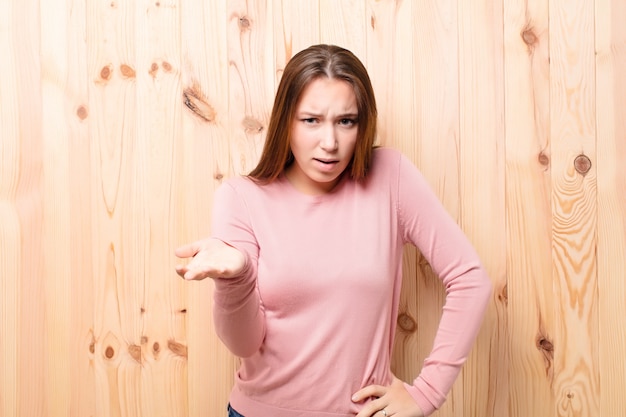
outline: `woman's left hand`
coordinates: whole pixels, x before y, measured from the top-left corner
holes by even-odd
[[[360,402],[369,398],[375,398],[363,407],[363,408],[355,417],[382,417],[386,416],[403,417],[424,417],[423,412],[405,388],[403,382],[394,376],[393,382],[389,386],[373,385],[365,387],[354,394],[352,398],[353,402]]]

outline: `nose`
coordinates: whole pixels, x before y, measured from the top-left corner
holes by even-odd
[[[333,125],[327,127],[323,130],[322,135],[320,139],[320,146],[324,151],[329,152],[336,151],[338,148],[338,143],[334,127]]]

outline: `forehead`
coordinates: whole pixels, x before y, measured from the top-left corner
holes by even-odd
[[[357,105],[356,96],[353,85],[344,80],[333,78],[320,77],[312,80],[303,90],[297,106],[298,111],[308,107],[335,108],[342,108],[346,110],[356,111]]]

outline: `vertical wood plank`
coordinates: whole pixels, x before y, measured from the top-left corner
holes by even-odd
[[[16,246],[6,254],[18,255],[10,261],[17,268],[16,275],[4,276],[0,279],[15,280],[12,290],[15,303],[10,302],[7,306],[17,320],[17,337],[13,340],[15,351],[15,365],[7,365],[10,373],[12,368],[18,373],[15,387],[9,387],[9,401],[19,417],[36,417],[45,414],[47,406],[45,379],[47,363],[46,357],[45,310],[45,257],[41,234],[43,226],[43,195],[44,189],[42,168],[43,149],[41,116],[42,112],[40,50],[40,6],[38,1],[27,0],[23,2],[10,2],[10,7],[4,8],[8,13],[9,25],[7,25],[10,57],[9,61],[15,70],[14,78],[5,80],[15,84],[6,90],[13,109],[2,109],[9,117],[9,132],[16,136],[3,138],[2,150],[9,148],[8,156],[13,159],[9,164],[8,186],[12,201],[7,220],[14,223],[8,228],[9,236],[20,239],[10,243]],[[6,94],[3,88],[1,95]],[[17,396],[11,398],[11,393]]]
[[[502,294],[507,285],[504,180],[505,175],[504,154],[503,41],[503,2],[482,1],[469,3],[459,0],[459,68],[460,136],[459,156],[460,162],[460,224],[476,248],[494,284],[495,302],[489,306],[482,330],[463,370],[464,398],[463,415],[498,416],[507,411],[507,363],[501,358],[508,350],[506,339],[499,336],[506,331],[506,303],[496,294]],[[496,374],[491,380],[485,369],[493,370]]]
[[[182,133],[175,141],[175,151],[177,167],[177,184],[174,188],[176,205],[175,210],[180,244],[210,236],[210,222],[214,191],[225,177],[231,175],[232,167],[230,159],[228,129],[230,122],[228,98],[227,17],[227,0],[210,2],[200,1],[181,3],[182,94],[180,99],[184,102],[182,121]],[[189,413],[190,417],[217,416],[224,415],[233,381],[236,359],[228,352],[214,332],[212,313],[212,298],[213,282],[206,281],[186,283],[189,306],[185,323],[188,343],[188,391]]]
[[[136,46],[136,76],[137,134],[134,158],[137,168],[129,179],[133,186],[128,189],[127,217],[133,222],[122,229],[123,242],[127,247],[123,254],[129,257],[124,263],[125,277],[144,287],[142,339],[144,343],[141,372],[142,376],[141,411],[145,417],[162,413],[169,416],[188,416],[187,375],[188,350],[185,329],[187,306],[185,302],[184,282],[173,278],[174,261],[171,256],[171,249],[175,246],[173,204],[172,198],[175,181],[175,139],[181,132],[182,93],[181,82],[181,2],[177,0],[146,0],[135,2]],[[139,255],[146,263],[140,268],[134,266],[134,255]],[[139,310],[138,305],[130,305],[131,317]]]
[[[456,1],[427,1],[414,4],[412,12],[408,14],[406,25],[409,29],[411,44],[404,46],[398,43],[399,67],[411,66],[413,74],[413,87],[409,89],[401,81],[396,86],[400,95],[404,96],[395,112],[400,112],[405,119],[414,120],[413,134],[407,136],[401,132],[394,133],[405,152],[420,169],[451,216],[458,222],[460,213],[459,186],[460,161],[459,157],[459,101],[458,66],[459,62],[458,21],[458,7]],[[418,366],[412,369],[420,369],[423,359],[430,353],[445,300],[445,291],[441,282],[422,256],[418,254],[415,263],[418,271],[415,294],[407,293],[409,305],[414,304],[418,330],[417,346],[404,353],[404,367],[412,362],[409,358],[414,357],[419,358]],[[435,415],[442,416],[463,416],[463,379],[459,378],[445,403]],[[409,48],[413,50],[411,61],[406,60],[404,50]],[[396,44],[406,36],[399,32]],[[412,105],[406,100],[412,95]],[[405,285],[413,278],[407,276]]]
[[[272,3],[265,0],[259,0],[252,2],[241,0],[232,0],[227,3],[228,27],[229,93],[229,107],[231,118],[229,133],[231,144],[231,159],[235,174],[247,174],[255,167],[261,152],[270,115],[276,85],[274,51],[274,44],[270,28],[272,24]]]
[[[92,251],[94,285],[94,332],[95,416],[142,416],[142,394],[141,366],[143,361],[142,342],[144,283],[149,244],[146,234],[148,217],[144,206],[137,202],[147,195],[137,175],[145,171],[140,165],[142,155],[138,155],[138,125],[136,113],[136,79],[138,71],[136,58],[137,26],[135,1],[100,2],[92,1],[87,3],[88,74],[90,79],[89,94],[92,177],[90,186],[92,203],[91,214],[93,246]]]
[[[542,1],[508,0],[504,2],[505,59],[504,63],[505,85],[506,165],[506,216],[508,281],[503,296],[507,305],[509,328],[501,328],[498,338],[508,339],[509,355],[503,358],[509,363],[509,380],[510,416],[546,415],[546,410],[554,410],[552,386],[554,373],[554,338],[555,333],[554,304],[552,297],[551,225],[552,221],[551,207],[549,95],[549,47],[548,4]]]
[[[626,168],[624,164],[626,157],[626,74],[626,27],[623,23],[626,16],[626,3],[619,0],[603,0],[595,2],[596,93],[595,98],[597,131],[596,135],[597,151],[597,238],[598,316],[599,326],[598,331],[600,391],[599,416],[620,415],[626,408],[626,398],[623,394],[623,388],[626,384],[626,370],[623,359],[626,354],[626,334],[623,330],[624,320],[626,316],[626,286],[624,282],[626,275]]]
[[[20,176],[20,152],[23,146],[20,135],[19,92],[18,79],[22,69],[18,54],[19,46],[16,41],[18,28],[13,16],[12,2],[2,1],[0,5],[0,48],[0,57],[4,63],[0,77],[0,254],[0,416],[14,416],[18,414],[18,383],[20,379],[18,362],[20,317],[21,247],[21,239],[20,214],[16,205],[18,184]]]
[[[551,68],[550,76],[552,159],[553,259],[557,320],[557,333],[554,346],[555,375],[554,384],[557,416],[576,416],[599,415],[598,328],[597,245],[596,137],[594,33],[594,6],[589,1],[550,1],[550,46]]]
[[[319,0],[320,43],[334,44],[350,50],[360,59],[365,63],[367,50],[366,45],[366,18],[365,13],[367,2],[360,0],[344,0],[339,2],[332,0]]]
[[[273,32],[276,66],[275,74],[277,87],[286,64],[296,53],[312,45],[320,43],[320,13],[318,0],[273,0],[273,26],[274,30]]]
[[[69,344],[71,397],[69,405],[70,416],[96,416],[96,381],[94,364],[96,343],[94,335],[95,322],[94,277],[94,269],[93,249],[95,245],[92,220],[94,211],[93,166],[91,131],[91,110],[88,96],[90,83],[88,59],[87,3],[80,0],[71,0],[65,10],[67,22],[72,28],[71,34],[68,38],[65,111],[68,130],[68,168],[69,193],[68,198],[70,227],[69,232],[70,243],[65,247],[69,252],[69,261],[71,265],[70,294],[70,335]]]
[[[371,2],[369,7],[371,33],[368,39],[368,59],[380,110],[380,139],[382,143],[400,149],[418,166],[453,217],[458,218],[458,154],[458,68],[457,3],[452,1],[412,3]],[[406,247],[404,258],[404,278],[393,363],[394,372],[405,381],[412,381],[420,371],[424,359],[430,352],[440,317],[445,295],[441,283],[424,259],[413,247]],[[454,416],[462,412],[462,392],[460,380],[437,415]]]
[[[45,253],[45,301],[46,357],[47,369],[46,380],[47,415],[68,416],[72,413],[93,413],[93,376],[90,371],[89,358],[90,329],[93,323],[90,318],[91,303],[90,268],[84,269],[83,263],[86,258],[74,256],[79,248],[91,245],[73,224],[73,219],[79,220],[89,215],[90,204],[80,204],[73,195],[75,189],[88,192],[80,183],[85,178],[89,178],[89,172],[81,171],[84,165],[81,161],[88,160],[88,153],[78,154],[78,158],[72,157],[73,151],[83,149],[82,143],[88,143],[86,124],[82,123],[88,116],[86,105],[85,17],[83,4],[76,1],[66,1],[60,4],[41,2],[41,14],[47,18],[41,20],[41,69],[43,114],[42,125],[44,176],[44,214],[43,241]],[[82,273],[74,273],[76,265]],[[76,211],[79,206],[85,211]]]
[[[367,58],[363,61],[366,65],[375,92],[379,114],[378,123],[378,142],[384,146],[396,146],[404,152],[410,151],[412,146],[418,146],[419,141],[414,136],[414,127],[411,123],[414,117],[412,97],[406,97],[402,94],[413,90],[413,72],[416,68],[413,55],[412,40],[403,34],[411,30],[410,12],[413,8],[412,2],[400,3],[389,1],[385,2],[369,1],[367,9],[367,15],[364,21],[367,26],[366,53]]]

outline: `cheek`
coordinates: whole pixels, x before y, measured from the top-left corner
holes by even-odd
[[[355,134],[349,136],[345,138],[344,144],[344,148],[346,152],[353,153],[356,148],[357,139],[357,135]]]

